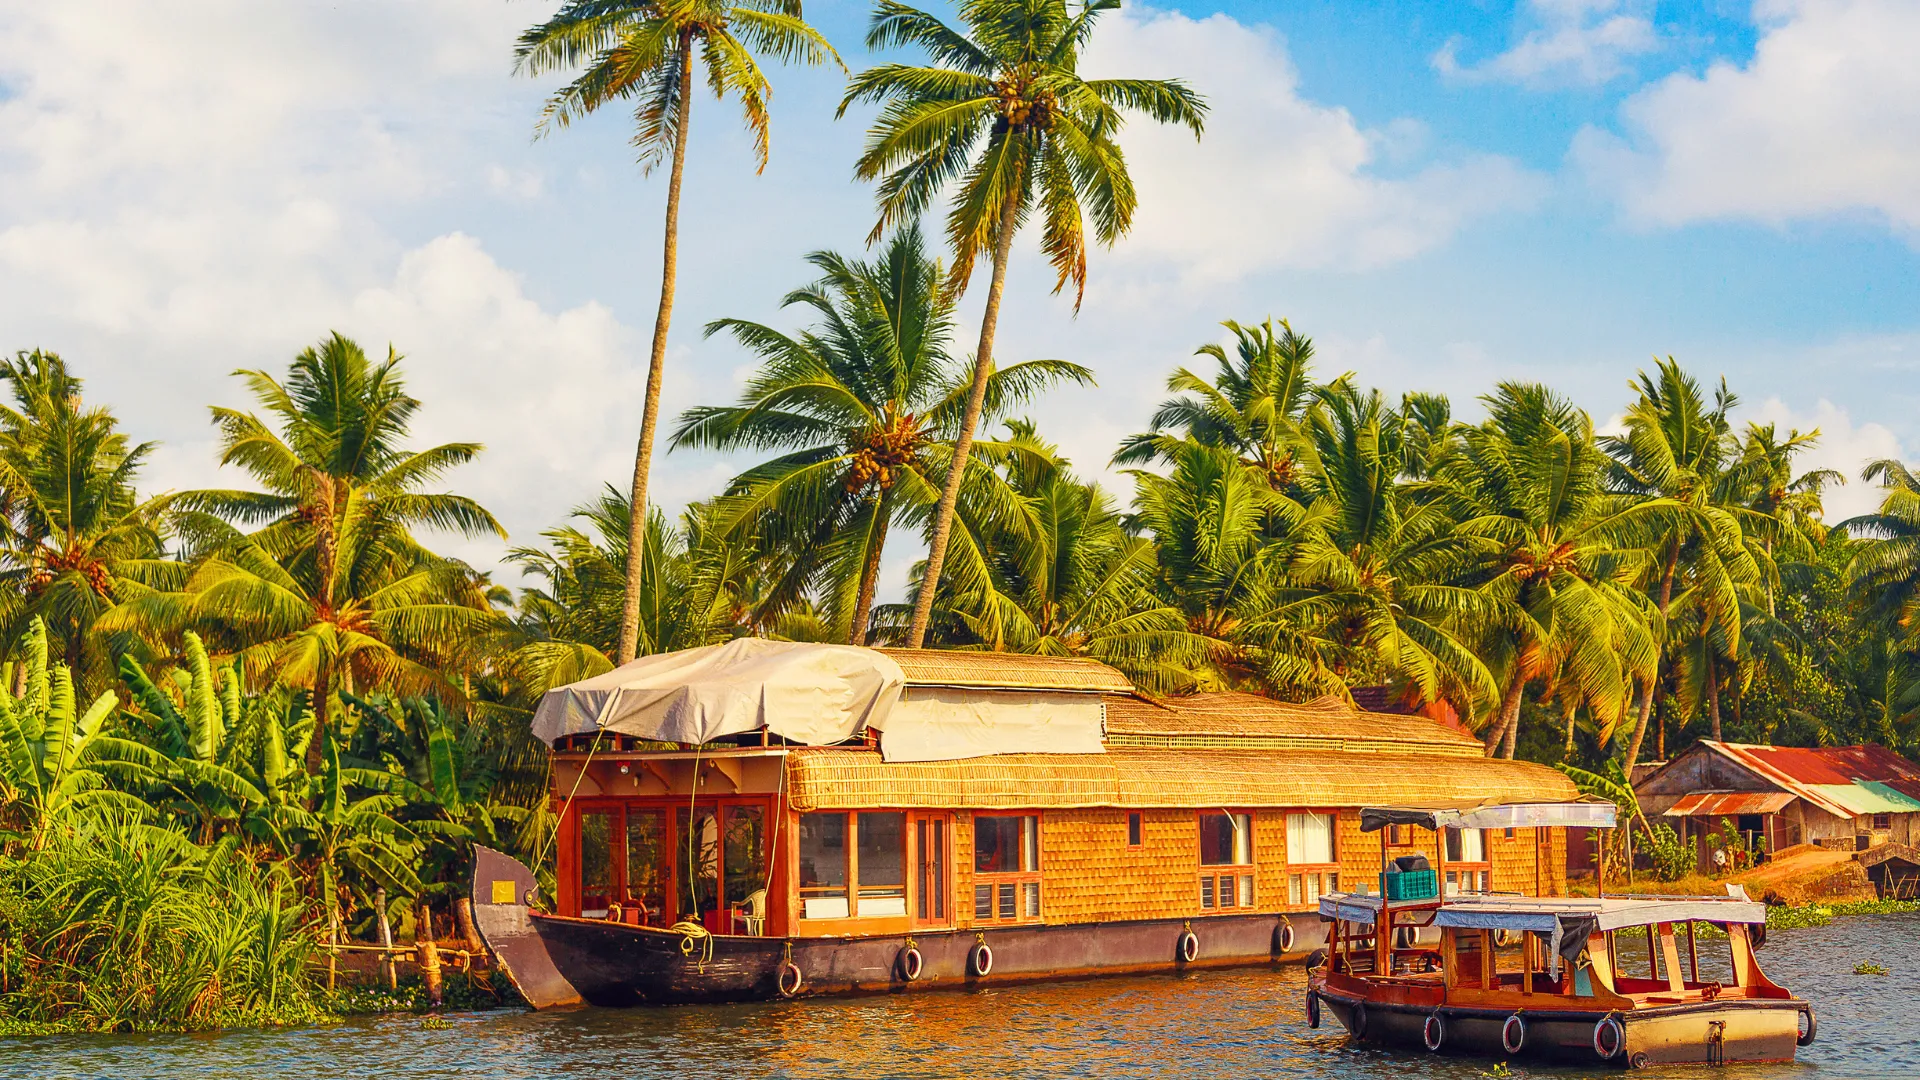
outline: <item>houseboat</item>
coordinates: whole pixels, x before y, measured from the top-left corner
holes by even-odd
[[[557,818],[550,892],[526,865],[483,848],[474,861],[475,920],[502,966],[533,1005],[630,1005],[776,998],[1306,960],[1326,945],[1319,901],[1352,880],[1371,880],[1382,855],[1425,854],[1448,892],[1565,893],[1565,828],[1522,824],[1495,830],[1404,827],[1361,833],[1358,808],[1391,799],[1439,807],[1571,800],[1576,792],[1560,773],[1529,763],[1487,759],[1474,736],[1426,717],[1366,713],[1339,698],[1294,705],[1234,692],[1153,701],[1113,668],[1079,659],[925,650],[887,650],[749,640],[646,658],[546,695],[533,730],[552,747],[552,806]]]
[[[1789,1061],[1817,1032],[1812,1007],[1765,977],[1755,955],[1766,908],[1732,887],[1727,897],[1633,897],[1553,898],[1494,895],[1433,897],[1418,868],[1384,870],[1376,892],[1324,894],[1318,905],[1330,931],[1324,959],[1310,974],[1306,1007],[1310,1026],[1318,1027],[1328,1012],[1358,1040],[1433,1052],[1547,1059],[1640,1068],[1655,1064]],[[1502,807],[1455,816],[1466,825],[1480,824]]]

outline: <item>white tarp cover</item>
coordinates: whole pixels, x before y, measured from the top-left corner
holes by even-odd
[[[1590,802],[1498,804],[1465,810],[1370,807],[1361,809],[1361,828],[1363,832],[1375,831],[1388,825],[1415,825],[1430,829],[1444,828],[1483,829],[1532,827],[1589,827],[1612,828],[1617,824],[1617,808],[1612,802]]]
[[[703,743],[721,736],[764,729],[805,745],[829,745],[849,739],[867,726],[879,727],[898,700],[905,677],[895,661],[876,651],[857,647],[743,638],[723,644],[640,658],[601,675],[546,692],[538,706],[531,725],[533,734],[550,745],[562,736],[607,731],[660,741]]]
[[[1015,753],[1103,754],[1104,707],[1098,695],[1072,692],[1008,691],[936,687],[909,688],[884,719],[871,725],[881,730],[880,747],[884,762],[906,762],[949,760]]]

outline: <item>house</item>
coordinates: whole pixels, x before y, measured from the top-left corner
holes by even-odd
[[[1712,869],[1715,846],[1707,838],[1721,834],[1729,821],[1750,847],[1770,855],[1801,844],[1839,850],[1866,852],[1892,843],[1906,849],[1920,846],[1920,767],[1883,747],[1872,745],[1810,748],[1784,747],[1703,740],[1636,782],[1634,790],[1649,821],[1665,821],[1697,846],[1702,871]]]

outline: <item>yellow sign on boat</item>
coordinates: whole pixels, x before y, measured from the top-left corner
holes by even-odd
[[[516,890],[514,880],[492,880],[491,889],[491,903],[496,904],[511,904],[516,902]]]

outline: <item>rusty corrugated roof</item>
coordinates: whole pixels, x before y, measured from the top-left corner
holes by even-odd
[[[1732,816],[1776,813],[1797,797],[1791,792],[1697,792],[1686,796],[1664,812],[1662,816],[1682,817],[1699,816]]]
[[[1834,800],[1827,789],[1855,785],[1862,781],[1881,783],[1909,797],[1920,798],[1920,767],[1887,749],[1877,745],[1806,748],[1704,741],[1704,745],[1725,755],[1754,772],[1837,817],[1853,818],[1860,812],[1857,808]]]

